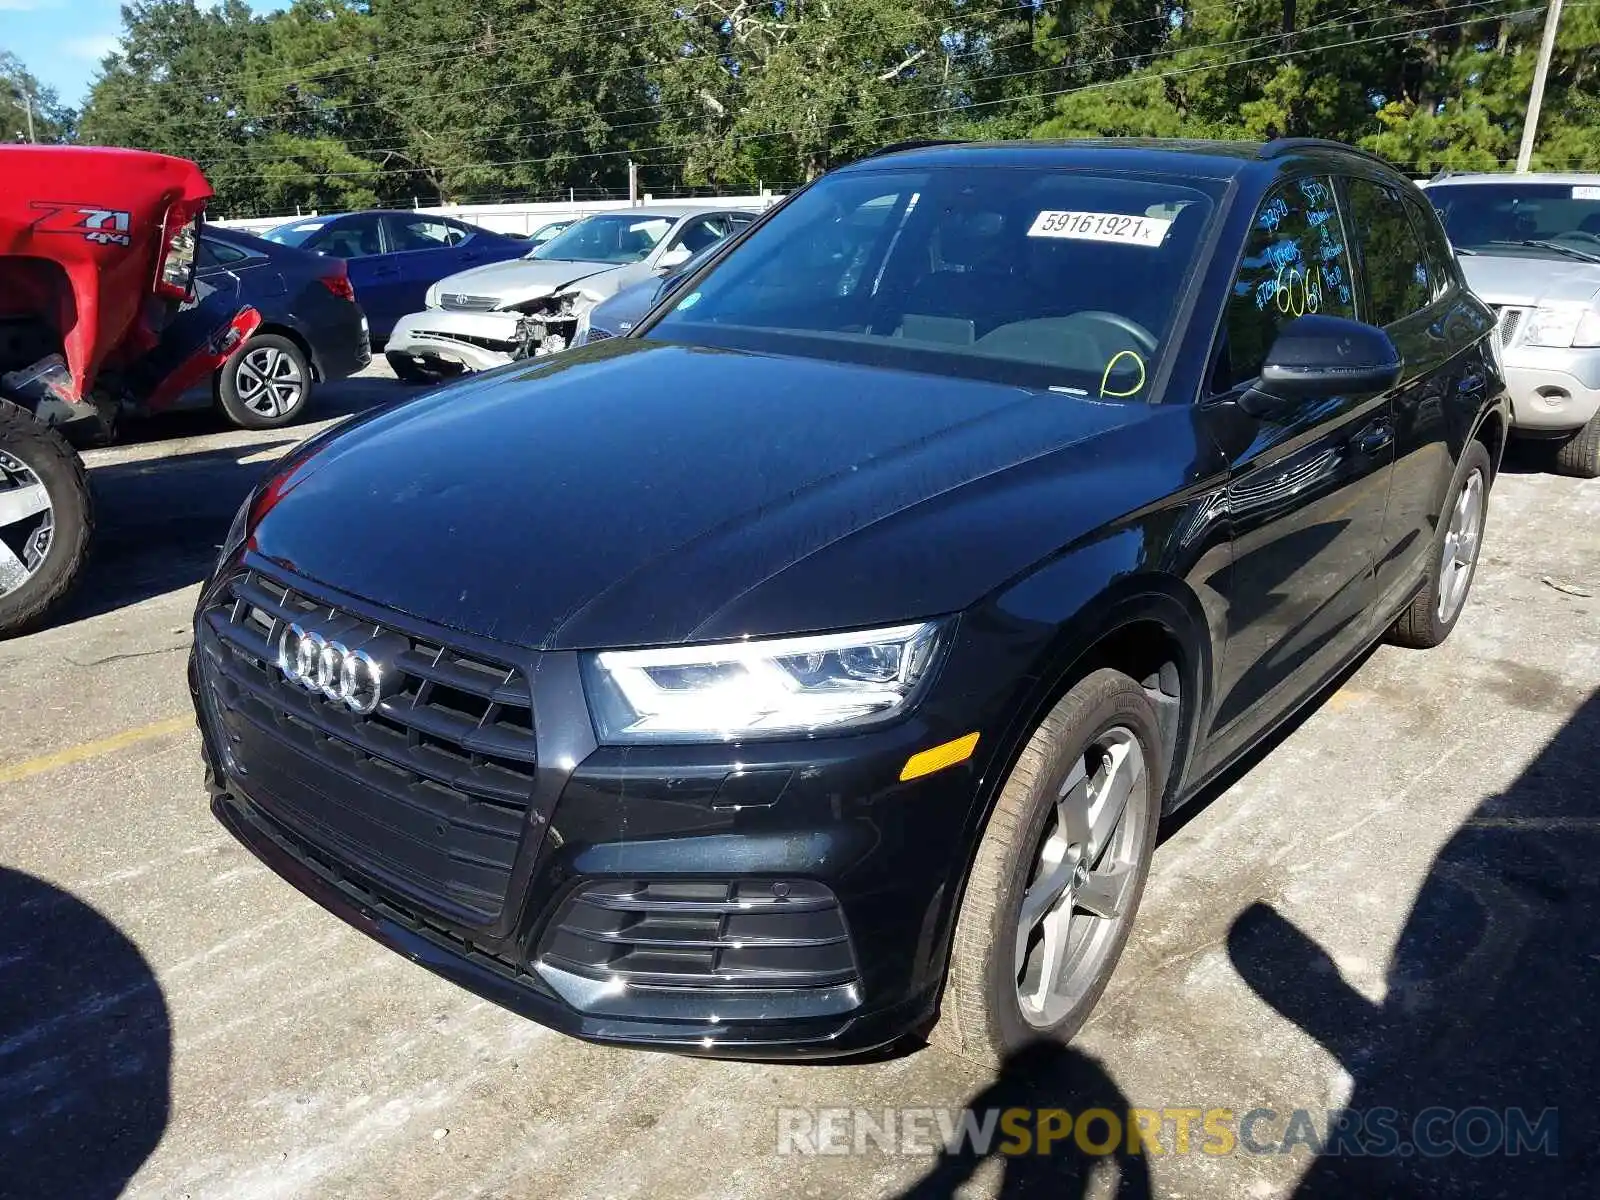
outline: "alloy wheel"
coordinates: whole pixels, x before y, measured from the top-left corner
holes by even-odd
[[[1474,469],[1463,483],[1451,512],[1442,552],[1439,575],[1437,614],[1440,621],[1447,624],[1455,618],[1464,603],[1477,557],[1484,524],[1485,479],[1481,470]]]
[[[1058,1023],[1099,977],[1121,924],[1128,919],[1149,815],[1148,774],[1141,745],[1131,730],[1120,725],[1099,735],[1071,768],[1054,804],[1022,902],[1016,928],[1014,958],[1018,1002],[1025,1021],[1045,1029]]]
[[[54,512],[47,489],[37,474],[18,458],[0,449],[0,596],[14,592],[30,579],[45,562],[54,538]]]
[[[265,418],[274,419],[287,415],[297,406],[304,392],[305,382],[301,367],[292,356],[273,346],[265,346],[247,350],[237,367],[235,384],[239,399],[245,406]]]

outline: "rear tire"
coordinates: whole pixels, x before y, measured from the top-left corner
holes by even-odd
[[[292,424],[303,416],[311,400],[313,389],[313,373],[306,355],[293,340],[278,334],[259,334],[248,339],[223,365],[218,373],[217,392],[218,403],[226,416],[237,427],[248,429],[274,429]]]
[[[1562,474],[1588,479],[1600,477],[1600,413],[1597,413],[1588,423],[1572,434],[1558,446],[1555,456],[1556,465]]]
[[[1142,686],[1121,672],[1101,668],[1073,686],[1035,730],[1006,783],[979,844],[958,915],[940,1013],[928,1040],[963,1058],[993,1069],[1030,1043],[1047,1040],[1065,1043],[1081,1028],[1109,980],[1134,920],[1154,850],[1165,779],[1157,714]],[[1063,805],[1089,820],[1081,824],[1064,814]],[[1128,785],[1120,808],[1113,804],[1121,783]],[[1082,810],[1068,803],[1080,795],[1088,801]],[[1094,834],[1074,844],[1075,830]],[[1060,879],[1064,889],[1056,896],[1053,881]],[[1114,912],[1098,915],[1085,904]],[[1051,939],[1063,947],[1051,955]]]
[[[1392,627],[1388,639],[1399,646],[1426,650],[1438,646],[1449,636],[1465,607],[1476,570],[1492,481],[1492,467],[1487,449],[1475,440],[1464,454],[1457,479],[1448,495],[1430,551],[1430,563],[1425,585]],[[1467,530],[1457,527],[1470,516],[1462,510],[1464,505],[1476,507],[1476,527],[1470,531],[1470,550],[1462,551]],[[1479,491],[1475,503],[1468,495],[1476,480]]]
[[[83,461],[57,432],[40,424],[28,411],[0,399],[0,549],[0,637],[15,635],[35,626],[64,599],[76,583],[85,564],[93,525],[93,506]]]

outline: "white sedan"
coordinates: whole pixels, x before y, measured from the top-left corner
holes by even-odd
[[[572,339],[580,317],[619,290],[650,277],[668,273],[700,251],[755,221],[754,212],[677,206],[651,206],[594,214],[572,225],[520,259],[483,265],[442,279],[428,289],[424,310],[401,318],[387,342],[386,357],[400,379],[426,383],[458,373],[493,368],[523,355],[543,355],[564,349]]]

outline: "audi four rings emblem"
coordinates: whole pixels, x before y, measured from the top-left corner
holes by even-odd
[[[313,692],[319,692],[330,700],[342,704],[355,713],[365,715],[374,712],[383,697],[384,679],[382,666],[363,649],[350,649],[336,639],[294,623],[285,632],[280,643],[278,665],[285,678]]]

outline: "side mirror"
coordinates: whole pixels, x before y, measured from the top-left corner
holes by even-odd
[[[1240,406],[1252,415],[1264,417],[1296,401],[1344,395],[1368,396],[1391,389],[1399,380],[1402,367],[1401,355],[1390,337],[1382,328],[1339,317],[1307,314],[1286,324],[1274,341],[1261,370],[1259,383],[1246,394]]]
[[[687,247],[679,246],[665,252],[657,261],[657,270],[661,272],[667,272],[683,265],[693,256]]]

